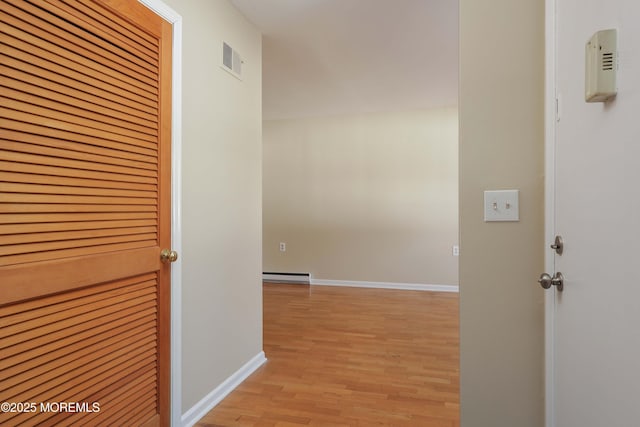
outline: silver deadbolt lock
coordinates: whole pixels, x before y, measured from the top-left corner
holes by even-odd
[[[563,254],[564,244],[562,237],[559,235],[557,235],[554,242],[550,247],[555,250],[556,254],[561,255]]]

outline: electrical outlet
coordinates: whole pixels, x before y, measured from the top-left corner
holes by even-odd
[[[452,255],[458,257],[460,253],[460,250],[458,245],[454,245],[452,248]]]
[[[286,243],[284,242],[280,242],[279,244],[279,248],[280,252],[286,252]]]

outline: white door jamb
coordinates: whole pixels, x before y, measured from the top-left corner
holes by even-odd
[[[181,168],[182,136],[182,17],[161,0],[137,0],[172,25],[172,103],[171,168],[171,189],[172,193],[171,208],[171,235],[172,249],[182,254],[181,205],[181,189],[182,173]],[[170,334],[171,338],[170,361],[170,426],[181,426],[182,405],[181,342],[181,303],[181,262],[179,258],[171,267],[171,321]]]
[[[561,97],[556,92],[556,4],[556,0],[545,0],[545,133],[545,245],[544,249],[545,271],[552,275],[555,271],[554,252],[547,245],[555,239],[555,160],[556,125],[560,118]],[[545,371],[545,427],[555,427],[555,393],[554,386],[555,378],[554,349],[555,313],[555,288],[544,291],[545,303],[545,325],[544,329],[545,351],[544,367]]]

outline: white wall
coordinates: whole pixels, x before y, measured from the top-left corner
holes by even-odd
[[[264,122],[263,193],[264,205],[264,271],[285,272],[311,272],[315,279],[458,285],[457,258],[452,256],[451,247],[458,242],[457,175],[457,108],[284,120],[269,120]],[[279,252],[279,241],[287,244],[286,252]]]
[[[261,240],[261,34],[236,11],[227,0],[165,0],[167,4],[183,17],[183,211],[182,296],[182,360],[183,412],[193,406],[248,361],[262,351]],[[220,68],[222,40],[236,49],[245,59],[243,81],[239,80]]]
[[[461,246],[460,269],[461,347],[461,419],[463,427],[538,427],[544,424],[544,387],[543,292],[535,281],[544,269],[544,211],[543,154],[544,144],[544,2],[539,0],[460,0],[460,230]],[[520,221],[515,223],[483,223],[483,190],[520,188]]]

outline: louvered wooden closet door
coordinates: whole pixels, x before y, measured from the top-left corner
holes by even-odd
[[[170,136],[171,26],[135,0],[0,0],[0,401],[14,404],[0,407],[0,425],[169,425],[169,266],[160,262],[160,248],[170,248]]]

